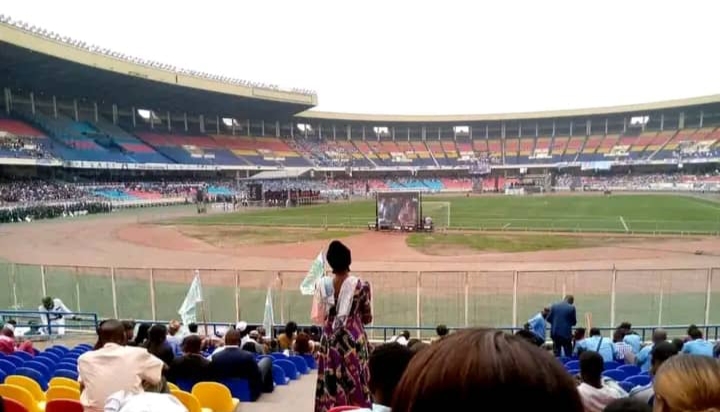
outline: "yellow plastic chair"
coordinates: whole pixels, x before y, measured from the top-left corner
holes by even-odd
[[[5,384],[0,384],[0,397],[11,399],[19,403],[29,411],[27,412],[41,412],[42,410],[38,408],[38,405],[33,396],[27,389],[15,385]]]
[[[62,386],[54,386],[50,387],[46,393],[46,398],[47,402],[58,399],[67,399],[79,401],[80,399],[80,391],[76,389],[70,387]]]
[[[178,391],[181,389],[178,386],[170,382],[167,382],[168,389],[171,391]]]
[[[27,377],[23,376],[13,375],[9,375],[5,380],[6,384],[18,386],[24,388],[30,392],[36,402],[42,402],[46,401],[45,393],[37,382]]]
[[[215,412],[232,412],[236,411],[239,404],[239,399],[233,398],[228,388],[221,384],[213,382],[201,382],[194,385],[192,389],[192,394],[199,400],[202,407],[211,409]]]
[[[171,394],[177,398],[188,410],[188,412],[215,412],[211,409],[207,408],[202,408],[199,400],[192,394],[184,391],[178,390],[171,390]]]
[[[62,386],[63,386],[75,389],[79,391],[80,389],[80,385],[77,381],[67,378],[60,377],[56,377],[51,379],[49,383],[49,387]]]

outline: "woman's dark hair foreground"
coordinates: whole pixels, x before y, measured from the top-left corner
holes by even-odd
[[[495,410],[501,405],[501,410],[516,411],[536,410],[539,405],[545,410],[556,412],[583,412],[583,406],[572,378],[552,355],[528,343],[524,339],[494,330],[477,329],[457,332],[424,350],[414,356],[395,392],[392,408],[393,412],[435,412],[446,409],[451,405],[471,405],[474,410]]]

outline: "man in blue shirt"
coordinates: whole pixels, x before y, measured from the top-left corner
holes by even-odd
[[[633,332],[631,323],[627,322],[622,322],[618,329],[622,329],[625,333],[623,340],[623,342],[631,346],[634,353],[638,353],[640,350],[642,342],[642,338],[634,331]]]
[[[652,351],[655,345],[667,341],[667,334],[665,330],[661,329],[657,329],[653,331],[652,341],[653,343],[644,347],[637,353],[636,360],[637,365],[641,368],[641,371],[645,372],[649,371],[652,363]]]
[[[599,329],[597,328],[590,328],[590,337],[577,344],[575,349],[579,352],[593,351],[599,353],[602,357],[604,362],[614,361],[616,357],[616,349],[611,339],[603,337]]]
[[[713,357],[714,353],[712,343],[704,339],[701,330],[694,325],[691,325],[688,330],[688,334],[691,340],[685,343],[682,349],[682,353],[687,354],[705,356]]]
[[[569,356],[572,352],[572,329],[576,324],[576,310],[574,306],[574,297],[568,294],[563,301],[553,304],[547,317],[547,321],[551,324],[551,331],[550,335],[553,342],[553,349],[555,356],[559,356],[564,353],[564,356]]]
[[[659,367],[668,359],[678,353],[677,347],[672,343],[665,341],[653,345],[652,354],[652,365],[650,369],[650,374],[653,379],[657,372]],[[654,398],[654,389],[652,380],[649,384],[642,386],[638,386],[632,389],[629,395],[631,398],[639,400],[643,403],[653,405],[650,403]]]
[[[546,307],[534,316],[528,320],[530,331],[541,340],[544,342],[546,338],[546,319],[550,311],[550,308]]]

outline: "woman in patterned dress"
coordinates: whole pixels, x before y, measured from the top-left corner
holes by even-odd
[[[315,412],[325,412],[336,406],[350,405],[366,408],[371,407],[371,392],[369,388],[369,371],[368,367],[369,349],[368,341],[364,326],[372,322],[371,293],[369,284],[350,274],[351,251],[339,241],[332,241],[327,250],[327,261],[332,269],[334,276],[320,278],[316,284],[313,308],[313,320],[323,325],[318,356],[318,375],[315,404]]]

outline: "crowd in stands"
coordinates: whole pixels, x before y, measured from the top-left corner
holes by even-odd
[[[617,174],[609,175],[579,176],[568,174],[562,174],[557,177],[555,186],[561,188],[569,188],[579,190],[583,188],[589,189],[606,188],[622,188],[628,190],[650,190],[653,186],[660,187],[682,183],[698,185],[720,183],[720,174],[716,172],[702,175],[690,175],[677,173]]]
[[[28,139],[21,137],[0,137],[0,154],[5,156],[9,155],[20,158],[48,159],[52,157],[49,152],[45,150],[43,144],[33,139]]]
[[[63,217],[70,217],[91,214],[109,213],[113,210],[110,203],[98,201],[81,201],[74,202],[51,204],[24,205],[0,208],[0,223],[7,223],[28,222],[36,220],[51,219]]]
[[[25,203],[48,202],[60,202],[77,200],[89,197],[81,188],[74,184],[42,180],[18,180],[5,183],[0,183],[0,205],[4,203]]]
[[[30,24],[26,22],[15,20],[8,16],[0,14],[0,23],[8,24],[29,32],[35,35],[43,37],[91,52],[104,55],[132,63],[172,72],[181,75],[197,77],[213,80],[229,84],[256,88],[260,88],[278,91],[282,89],[278,85],[256,82],[219,75],[209,73],[200,71],[178,68],[172,65],[126,55],[122,53],[74,39]],[[294,88],[289,91],[309,95],[314,95],[315,91],[299,88]]]

